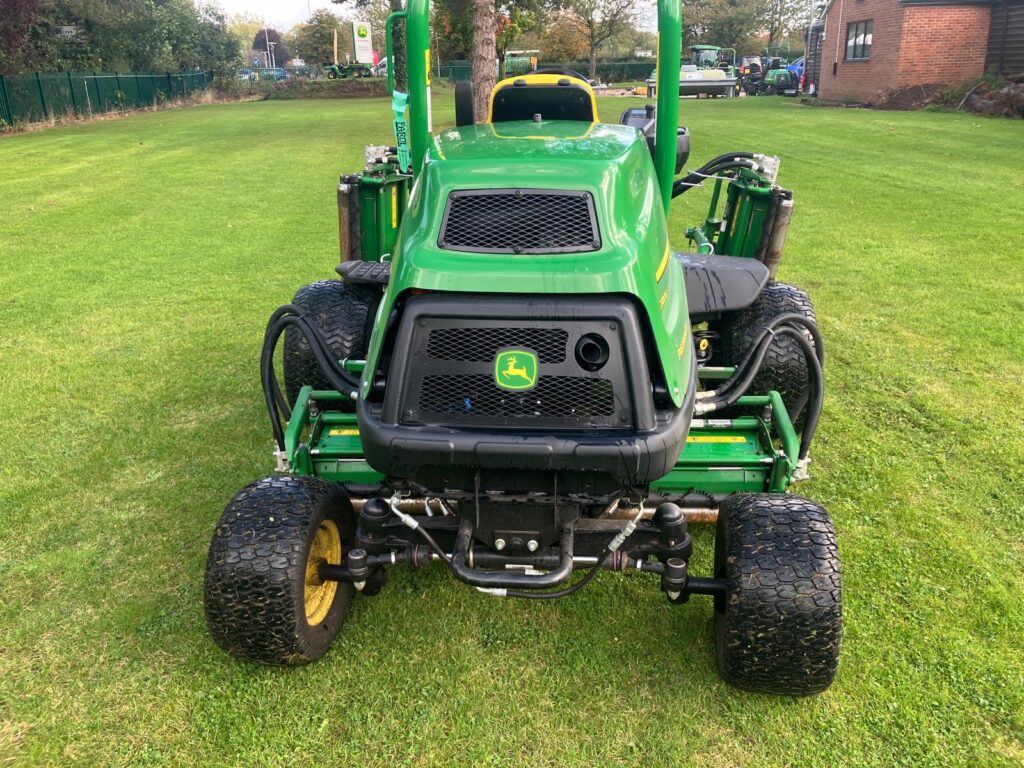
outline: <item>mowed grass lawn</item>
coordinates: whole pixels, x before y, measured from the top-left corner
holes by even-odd
[[[714,665],[709,601],[670,607],[649,578],[604,576],[582,594],[549,604],[497,601],[435,572],[396,572],[382,596],[358,601],[334,649],[318,664],[285,671],[236,662],[216,648],[204,630],[201,584],[208,539],[223,506],[239,487],[271,470],[271,442],[258,384],[257,361],[265,320],[300,284],[332,276],[336,252],[335,186],[338,174],[360,168],[364,143],[390,142],[386,101],[327,101],[214,105],[49,130],[0,141],[0,764],[76,765],[987,766],[1024,764],[1024,253],[1024,123],[1004,119],[811,108],[768,98],[683,103],[697,163],[733,148],[780,154],[782,182],[796,190],[797,206],[781,277],[812,292],[828,347],[826,408],[804,494],[825,503],[837,522],[845,570],[846,635],[839,677],[827,694],[798,701],[739,692],[718,681]],[[708,191],[686,194],[672,217],[674,236],[703,217]],[[713,535],[700,531],[695,572],[708,572]],[[452,120],[450,95],[434,107],[438,123]],[[625,102],[606,98],[603,117],[615,121]]]

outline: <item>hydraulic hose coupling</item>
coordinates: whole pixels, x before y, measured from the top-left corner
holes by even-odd
[[[634,532],[644,512],[642,503],[640,510],[634,519],[629,522],[618,535],[616,535],[607,548],[609,552],[615,553],[630,535]]]
[[[347,563],[349,572],[356,590],[362,592],[370,572],[367,562],[367,552],[363,549],[357,548],[349,551],[347,558]]]

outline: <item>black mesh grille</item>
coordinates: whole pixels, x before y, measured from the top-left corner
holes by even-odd
[[[530,418],[574,419],[612,416],[615,410],[612,382],[606,380],[566,376],[541,376],[536,387],[528,392],[510,392],[498,388],[490,375],[469,374],[465,375],[436,375],[424,377],[419,399],[420,414],[441,414],[449,417]]]
[[[435,329],[430,332],[427,349],[428,357],[440,360],[475,361],[492,361],[499,350],[509,347],[525,348],[537,352],[540,363],[559,363],[565,360],[568,331],[555,328],[536,328],[474,327],[470,328],[447,328]]]
[[[525,190],[482,191],[456,191],[449,195],[438,243],[439,247],[450,250],[493,253],[554,253],[594,251],[600,249],[600,237],[590,193]]]

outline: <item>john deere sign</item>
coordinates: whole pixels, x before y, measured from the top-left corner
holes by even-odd
[[[368,22],[358,21],[352,21],[352,27],[354,47],[355,61],[359,63],[372,65],[374,63],[371,27]]]
[[[530,390],[536,386],[538,377],[538,356],[533,351],[522,349],[507,349],[498,352],[495,358],[494,379],[497,386],[503,389],[515,391]]]

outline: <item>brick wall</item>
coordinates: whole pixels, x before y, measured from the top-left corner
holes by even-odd
[[[822,46],[822,61],[819,88],[819,97],[826,100],[849,102],[872,102],[894,86],[898,65],[903,16],[902,8],[897,0],[833,0],[825,19],[826,37]],[[873,37],[870,59],[863,61],[845,61],[848,23],[868,20],[873,21]],[[833,72],[833,62],[837,62],[835,76]]]
[[[979,77],[984,73],[991,8],[986,5],[911,6],[904,7],[902,44],[900,48],[899,63],[894,87],[912,85],[938,83],[955,83]]]
[[[903,5],[897,0],[833,0],[825,17],[826,35],[822,48],[822,62],[818,95],[825,100],[868,103],[876,102],[890,90],[908,85],[960,82],[983,74],[990,13],[988,5]],[[873,21],[873,37],[870,59],[866,61],[845,61],[847,24],[867,20]]]

